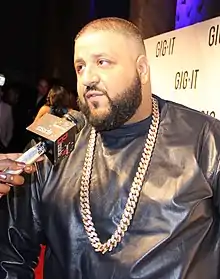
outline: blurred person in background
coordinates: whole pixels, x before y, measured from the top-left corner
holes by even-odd
[[[50,90],[47,97],[47,101],[46,104],[42,106],[38,112],[37,116],[36,116],[34,121],[36,121],[41,118],[44,114],[49,113],[53,114],[57,116],[61,117],[66,113],[71,110],[72,110],[71,101],[72,103],[71,96],[71,95],[63,86],[55,85]]]
[[[1,87],[0,88],[0,152],[3,153],[7,151],[7,148],[12,137],[13,133],[13,120],[12,109],[10,105],[3,101],[3,96],[4,94]]]
[[[78,95],[76,91],[75,90],[71,90],[70,95],[70,102],[73,109],[79,111],[79,109],[77,101]]]
[[[30,96],[30,91],[25,84],[18,82],[14,83],[12,83],[7,85],[5,89],[4,97],[4,101],[10,105],[11,105],[12,109],[13,121],[14,123],[13,136],[8,147],[8,152],[22,152],[26,145],[30,139],[26,139],[26,137],[27,133],[26,128],[29,124],[28,113],[29,102]]]
[[[14,107],[18,104],[20,95],[20,90],[18,86],[19,85],[13,84],[11,85],[10,85],[5,89],[5,93],[3,97],[3,100],[8,104],[12,106],[10,107]]]
[[[47,100],[47,96],[50,88],[49,81],[45,78],[40,78],[37,85],[37,90],[35,99],[35,103],[33,103],[30,113],[31,122],[34,120],[38,112],[43,105],[45,105],[45,104]]]
[[[53,81],[53,86],[50,90],[48,94],[46,104],[41,107],[34,121],[38,121],[41,117],[47,113],[50,113],[55,115],[61,117],[66,113],[72,109],[74,104],[74,99],[71,97],[74,95],[67,91],[64,87],[59,85],[61,83],[58,81]],[[35,271],[35,274],[36,278],[42,278],[43,266],[44,256],[45,250],[45,246],[41,246],[41,253],[39,259],[39,263]]]

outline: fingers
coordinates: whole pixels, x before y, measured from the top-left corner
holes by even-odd
[[[9,159],[2,159],[4,160],[0,160],[0,172],[4,173],[9,170],[9,171],[12,170],[12,171],[21,170],[21,172],[20,173],[24,171],[29,174],[30,174],[36,171],[36,166],[34,165],[26,165],[23,163],[13,161]],[[42,161],[44,159],[43,155],[42,157],[40,157],[38,161]],[[11,176],[12,178],[12,173]]]
[[[0,160],[0,171],[2,171],[6,169],[15,170],[23,169],[25,166],[25,164],[24,163],[16,162],[11,159],[7,158]]]
[[[43,161],[45,157],[43,154],[42,156],[40,156],[37,160],[37,162]]]
[[[31,165],[27,166],[26,167],[25,163],[19,162],[14,161],[15,157],[19,156],[19,154],[0,154],[0,171],[2,171],[6,169],[15,170],[24,169],[25,167],[25,170],[27,173],[31,173],[35,171],[36,169],[35,167],[31,167]],[[44,156],[40,156],[37,160],[37,162],[43,161],[44,160]]]
[[[24,170],[25,172],[31,174],[29,173],[34,173],[36,170],[36,165],[32,164],[33,165],[26,165],[24,168]],[[44,160],[45,157],[44,156],[40,156],[37,160],[36,162],[40,162]]]
[[[8,193],[10,190],[10,186],[18,186],[23,184],[24,183],[24,179],[21,175],[15,174],[11,174],[4,171],[8,170],[19,170],[24,171],[29,174],[30,174],[36,171],[36,169],[35,165],[27,165],[24,163],[13,161],[20,157],[21,154],[15,153],[17,154],[0,154],[0,198],[4,195]],[[44,160],[44,156],[40,156],[42,157],[38,158],[37,162]]]
[[[4,183],[17,186],[18,185],[22,185],[24,183],[24,179],[23,177],[19,175],[15,175],[7,174],[0,172],[0,182],[4,182]]]
[[[21,185],[24,183],[24,179],[23,177],[19,175],[15,175],[5,174],[1,172],[0,173],[0,198],[4,195],[8,193],[10,190],[10,185],[16,186]],[[4,183],[1,183],[2,182]]]
[[[0,154],[0,160],[7,159],[15,160],[21,156],[23,154],[19,153],[10,153],[6,154]]]
[[[10,153],[6,154],[0,154],[0,160],[9,159],[14,161],[18,159],[22,154],[23,153]],[[37,160],[37,162],[44,160],[44,155],[40,156]]]
[[[10,186],[5,184],[0,183],[0,199],[3,195],[7,194],[10,190]]]
[[[24,171],[29,174],[33,173],[37,170],[36,169],[35,165],[27,165],[26,167],[25,165]]]

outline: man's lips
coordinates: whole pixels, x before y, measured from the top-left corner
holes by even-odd
[[[98,91],[89,91],[85,94],[85,98],[89,99],[90,98],[94,97],[103,96],[104,94],[102,92]]]

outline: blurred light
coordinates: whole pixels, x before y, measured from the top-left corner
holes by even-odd
[[[211,1],[213,0],[177,0],[176,15],[175,25],[175,29],[176,29],[184,27],[200,22],[204,20],[208,17],[208,10],[207,8]]]

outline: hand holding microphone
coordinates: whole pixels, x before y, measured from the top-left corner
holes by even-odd
[[[56,164],[62,160],[65,157],[69,156],[70,152],[74,149],[75,139],[75,135],[81,131],[85,124],[84,116],[79,111],[72,110],[66,114],[61,118],[48,113],[43,116],[37,121],[31,124],[27,129],[36,135],[39,141],[39,142],[24,153],[16,159],[17,162],[24,163],[28,165],[32,164],[38,160],[45,153],[53,164]],[[8,169],[3,172],[6,174],[19,174],[24,170],[20,169]]]
[[[35,134],[40,141],[21,155],[17,154],[0,154],[0,198],[9,192],[11,186],[22,185],[24,182],[24,178],[20,174],[24,171],[27,173],[31,173],[35,171],[34,162],[43,160],[43,154],[46,154],[53,164],[56,164],[69,154],[74,149],[75,139],[75,135],[81,131],[85,124],[85,121],[82,113],[72,110],[66,114],[61,118],[50,114],[46,114],[37,121],[30,125],[27,129]]]
[[[24,182],[24,178],[21,176],[17,174],[12,174],[6,173],[6,169],[8,171],[18,171],[22,172],[24,171],[27,173],[31,173],[35,171],[35,166],[33,165],[27,165],[23,163],[16,162],[16,159],[21,155],[19,154],[0,154],[0,198],[4,195],[8,193],[11,185],[16,186],[22,185]],[[37,159],[39,160],[43,160],[43,156]]]

